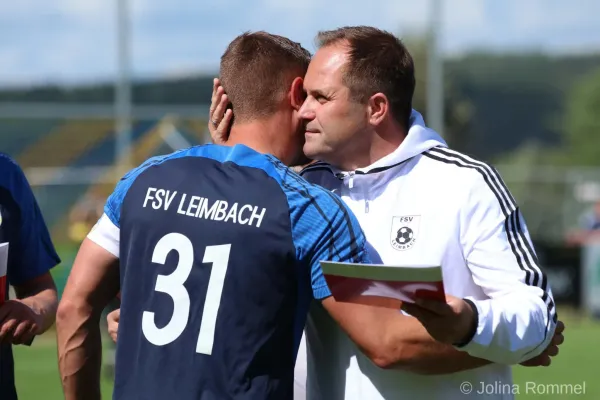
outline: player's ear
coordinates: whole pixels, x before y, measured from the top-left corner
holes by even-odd
[[[290,96],[291,106],[297,111],[300,109],[306,97],[303,87],[303,77],[296,77],[292,83],[290,90]]]
[[[372,125],[377,126],[382,122],[389,112],[389,101],[386,95],[380,92],[376,93],[369,98],[368,106],[369,114],[369,121]]]

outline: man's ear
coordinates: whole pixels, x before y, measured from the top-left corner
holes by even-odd
[[[300,109],[306,97],[303,87],[303,77],[298,77],[294,79],[291,85],[290,92],[290,98],[291,106],[297,111]]]
[[[369,98],[368,106],[370,115],[369,118],[369,123],[375,126],[379,125],[384,119],[390,111],[390,106],[389,101],[386,95],[380,92],[376,93]]]

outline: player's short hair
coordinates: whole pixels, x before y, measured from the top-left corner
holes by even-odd
[[[416,86],[413,58],[400,39],[388,32],[369,26],[341,27],[333,30],[319,32],[316,39],[319,47],[342,44],[348,47],[349,60],[343,71],[343,83],[349,88],[353,100],[360,102],[366,102],[371,95],[380,92],[385,94],[390,102],[391,113],[404,127],[408,128],[412,107],[412,100]]]
[[[269,116],[274,113],[296,77],[304,77],[310,62],[311,54],[298,43],[294,42],[287,38],[262,31],[252,33],[246,32],[233,39],[220,59],[220,80],[233,108],[236,121],[247,121]]]

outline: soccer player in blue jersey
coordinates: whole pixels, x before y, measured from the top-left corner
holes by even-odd
[[[104,214],[81,246],[59,307],[57,322],[60,372],[66,399],[100,399],[99,382],[101,352],[99,321],[102,310],[120,289],[122,315],[117,346],[114,399],[291,399],[292,395],[294,362],[311,299],[333,302],[318,261],[368,262],[365,238],[354,216],[333,193],[309,184],[285,166],[305,163],[302,151],[304,131],[298,112],[304,100],[302,80],[310,61],[310,54],[298,44],[279,36],[261,32],[241,35],[229,45],[221,60],[221,78],[235,107],[236,123],[228,146],[205,145],[150,159],[124,176],[106,203]],[[362,329],[358,321],[352,329]]]
[[[17,394],[15,389],[12,345],[30,344],[34,337],[46,331],[54,322],[57,304],[57,291],[49,270],[61,262],[52,243],[46,226],[35,198],[22,170],[8,155],[0,152],[0,247],[0,277],[2,298],[0,298],[0,400],[17,400]],[[9,283],[14,287],[17,299],[9,300],[8,294]]]

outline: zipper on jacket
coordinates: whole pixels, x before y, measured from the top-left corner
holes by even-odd
[[[355,172],[350,172],[346,173],[338,173],[334,175],[339,179],[343,181],[344,180],[347,178],[349,178],[348,185],[349,185],[349,189],[352,189],[354,185],[354,178]]]
[[[334,175],[339,179],[343,181],[347,178],[349,179],[348,184],[349,189],[353,189],[354,185],[354,178],[355,174],[358,174],[365,175],[365,173],[361,171],[350,171],[352,172],[344,173],[338,173]],[[365,213],[369,213],[370,209],[370,206],[369,201],[367,197],[367,193],[365,191]]]

